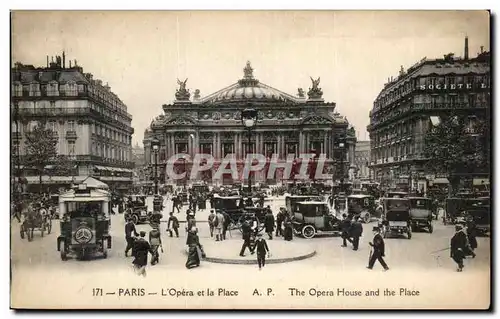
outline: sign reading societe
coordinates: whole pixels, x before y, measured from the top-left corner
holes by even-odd
[[[465,84],[461,83],[459,84],[441,84],[431,85],[433,84],[427,85],[420,85],[419,88],[421,90],[460,90],[465,89],[470,90],[475,88],[486,89],[490,86],[484,83],[480,83],[474,85],[470,83]]]

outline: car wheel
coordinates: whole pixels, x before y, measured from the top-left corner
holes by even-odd
[[[138,215],[134,214],[132,217],[132,220],[135,225],[137,225],[139,223],[139,219]]]
[[[313,238],[315,236],[316,232],[315,227],[311,225],[307,225],[302,228],[302,236],[307,239]]]
[[[429,233],[432,234],[433,232],[433,226],[431,223],[429,226]]]

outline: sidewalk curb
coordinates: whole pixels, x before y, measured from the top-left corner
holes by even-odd
[[[233,259],[228,259],[212,257],[207,257],[202,260],[213,263],[230,264],[253,264],[251,265],[258,264],[256,259],[249,260]],[[308,254],[299,256],[287,258],[271,259],[266,259],[266,264],[271,264],[284,263],[302,260],[310,258],[316,255],[316,250]]]

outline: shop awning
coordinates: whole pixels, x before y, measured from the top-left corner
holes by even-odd
[[[488,178],[477,178],[473,179],[473,185],[475,186],[486,185],[490,185],[490,182]]]
[[[109,171],[109,168],[107,167],[97,165],[93,166],[98,170],[105,171]]]
[[[449,180],[446,178],[436,178],[432,181],[433,183],[434,184],[449,184]]]

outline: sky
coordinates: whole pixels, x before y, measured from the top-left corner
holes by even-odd
[[[439,58],[450,52],[463,57],[465,36],[469,36],[469,56],[475,56],[483,45],[485,50],[490,49],[489,16],[486,11],[158,11],[47,11],[33,12],[25,11],[12,14],[12,62],[42,66],[46,65],[46,56],[61,55],[65,50],[67,59],[76,60],[83,69],[109,85],[125,104],[133,117],[132,125],[135,129],[133,145],[137,142],[141,145],[144,131],[155,117],[163,113],[161,105],[173,102],[178,79],[188,79],[187,87],[192,91],[199,88],[203,97],[232,84],[242,77],[246,61],[250,61],[256,78],[266,84],[293,95],[301,88],[307,91],[311,86],[310,77],[320,78],[325,101],[336,103],[336,109],[355,127],[360,141],[369,139],[366,129],[373,102],[390,76],[396,77],[401,67],[408,68],[423,58]]]

